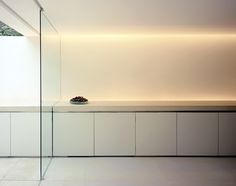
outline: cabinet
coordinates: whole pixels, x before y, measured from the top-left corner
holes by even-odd
[[[126,156],[135,155],[135,113],[95,113],[95,155],[100,156],[113,156],[122,155]]]
[[[236,155],[236,113],[216,112],[136,112],[106,112],[86,113],[82,112],[78,113],[59,113],[54,113],[54,131],[53,129],[54,156],[145,156],[208,156],[227,155]],[[19,143],[22,137],[17,137],[17,133],[13,126],[12,137],[12,149],[18,149],[18,153],[12,155],[19,154],[20,147]],[[47,129],[48,133],[44,132],[46,143],[50,141],[51,130]],[[22,131],[28,129],[26,124],[16,130]],[[24,143],[29,143],[29,134],[24,133],[20,136],[28,136]],[[51,146],[49,142],[45,152],[50,152]],[[14,119],[12,119],[12,124],[14,127]],[[25,124],[22,119],[21,123]]]
[[[93,113],[54,113],[54,156],[93,156],[94,154],[94,120]]]
[[[219,113],[219,155],[236,155],[236,113]]]
[[[176,155],[176,113],[137,113],[136,116],[136,155],[148,156],[155,155]]]
[[[43,112],[42,115],[42,156],[47,157],[53,156],[52,155],[52,112]]]
[[[0,156],[10,156],[10,113],[0,113]]]
[[[14,156],[39,156],[40,144],[40,126],[39,113],[11,113],[11,155]]]
[[[178,155],[195,155],[193,156],[202,155],[217,155],[218,153],[218,113],[178,113],[177,116],[177,147]]]

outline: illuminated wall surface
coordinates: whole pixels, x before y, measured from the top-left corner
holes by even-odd
[[[61,91],[63,100],[81,94],[89,99],[130,99],[134,100],[173,99],[187,100],[192,99],[229,100],[236,99],[236,21],[235,0],[136,0],[101,0],[97,1],[87,0],[70,0],[66,1],[50,0],[39,0],[51,21],[62,37],[61,46],[62,69],[61,74]],[[20,70],[19,60],[23,60],[26,51],[19,52],[23,47],[15,47],[17,55],[11,56]],[[13,88],[9,89],[9,84],[18,86],[13,79],[1,93],[10,100],[13,96],[8,92],[17,92]],[[36,89],[29,88],[32,83],[30,80],[17,94],[27,97],[28,93]],[[19,71],[13,71],[9,65],[1,68],[2,74],[19,74]],[[49,57],[53,54],[52,47],[44,48]],[[48,82],[47,91],[50,84],[56,80],[48,73],[51,78]],[[49,67],[54,74],[58,74],[53,67]],[[33,55],[34,65],[36,60]],[[0,55],[5,55],[3,51]],[[15,77],[10,75],[9,78]]]
[[[90,99],[207,99],[236,99],[236,0],[101,0],[97,1],[91,0],[69,0],[65,1],[51,0],[39,0],[47,11],[50,18],[62,37],[62,95],[65,100],[76,95],[83,95]]]
[[[236,34],[230,33],[195,33],[170,33],[165,34],[163,33],[137,33],[117,34],[113,33],[105,34],[100,34],[64,35],[62,38],[62,95],[64,100],[76,95],[83,95],[90,99],[105,99],[153,100],[170,100],[168,99],[181,100],[203,99],[212,100],[229,100],[236,99]]]
[[[0,39],[0,101],[0,105],[39,105],[39,37],[19,37],[9,36],[3,37],[3,35]]]

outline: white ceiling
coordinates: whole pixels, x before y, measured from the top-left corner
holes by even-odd
[[[39,7],[35,4],[33,0],[22,0],[18,1],[14,0],[0,0],[0,17],[1,21],[13,28],[24,35],[30,36],[39,34]]]
[[[236,0],[39,0],[49,18],[61,34],[73,34],[89,32],[148,32],[165,31],[169,32],[176,31],[204,31],[214,32],[229,31],[236,32]]]

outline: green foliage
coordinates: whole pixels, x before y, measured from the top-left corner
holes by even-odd
[[[0,36],[22,36],[22,34],[21,34],[8,26],[5,24],[1,22],[0,23]]]

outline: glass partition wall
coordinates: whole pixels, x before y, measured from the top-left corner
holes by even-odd
[[[39,181],[40,169],[40,119],[39,79],[40,75],[39,70],[39,36],[35,31],[35,35],[30,36],[21,34],[6,24],[8,19],[12,21],[12,26],[19,23],[21,19],[18,19],[17,15],[11,14],[12,10],[5,8],[0,1],[0,9],[10,13],[0,18],[0,98],[0,185],[13,185],[18,184],[15,182],[30,181]],[[16,19],[7,16],[9,15],[15,15]]]
[[[42,9],[40,12],[40,104],[40,120],[41,118],[40,127],[40,177],[42,180],[50,163],[53,155],[53,116],[52,111],[53,105],[59,101],[60,97],[60,41],[60,37],[56,30],[49,20]]]
[[[0,134],[0,172],[1,184],[6,185],[1,181],[37,181],[43,178],[53,156],[53,117],[52,110],[53,106],[60,98],[60,38],[56,30],[50,22],[42,10],[40,10],[40,35],[36,34],[35,36],[28,37],[21,34],[16,34],[4,23],[0,22],[0,67]],[[39,50],[40,52],[40,64],[39,61]]]

